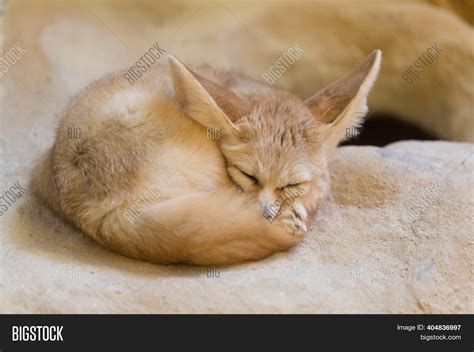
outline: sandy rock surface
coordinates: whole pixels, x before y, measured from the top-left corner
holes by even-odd
[[[27,185],[33,163],[52,144],[56,117],[64,107],[69,97],[86,84],[106,73],[130,65],[158,38],[172,38],[169,49],[192,48],[190,35],[201,20],[211,23],[208,12],[181,11],[178,5],[158,14],[152,11],[130,10],[126,21],[115,12],[108,12],[101,4],[72,10],[68,8],[45,9],[19,6],[12,11],[12,21],[5,21],[6,36],[0,33],[0,41],[7,50],[19,42],[27,52],[0,80],[0,193],[14,188],[19,197],[0,214],[0,313],[170,313],[174,312],[351,313],[473,313],[473,152],[473,144],[442,142],[402,142],[384,148],[366,147],[345,147],[338,150],[332,163],[332,194],[322,206],[305,240],[291,251],[277,254],[265,260],[232,267],[210,268],[153,265],[128,259],[105,250],[62,221],[31,197]],[[268,66],[291,42],[268,45],[275,52],[252,69],[256,72]],[[321,76],[327,79],[356,64],[355,56],[364,57],[366,52],[358,51],[335,70]],[[244,13],[231,8],[222,22],[238,24]],[[196,61],[207,52],[194,46],[194,53],[182,54]],[[472,116],[472,112],[459,115],[453,110],[432,108],[449,116]],[[143,36],[132,35],[134,28],[140,28]],[[456,58],[454,50],[442,58]],[[457,105],[467,111],[472,107],[461,103]],[[289,73],[287,84],[298,75]],[[425,120],[431,115],[427,113],[416,117]],[[408,59],[395,74],[398,78]],[[16,190],[17,181],[26,191]],[[245,35],[245,27],[239,26],[241,35]],[[421,98],[413,93],[413,103]],[[442,68],[433,66],[432,74]]]
[[[159,266],[127,259],[103,249],[53,215],[26,192],[0,218],[0,312],[39,313],[100,313],[243,312],[284,313],[296,312],[343,313],[446,313],[473,312],[472,300],[473,178],[473,146],[468,144],[441,142],[402,142],[384,148],[368,147],[343,147],[338,150],[332,163],[333,193],[323,205],[305,240],[291,251],[277,254],[265,260],[231,267],[209,268],[182,266]],[[17,160],[7,160],[11,170],[2,176],[1,189],[6,190],[17,181],[24,185],[28,176],[27,169]]]

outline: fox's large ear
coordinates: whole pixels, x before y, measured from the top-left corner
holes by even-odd
[[[330,148],[335,148],[340,141],[347,135],[347,131],[351,128],[351,136],[356,129],[367,112],[367,96],[375,81],[380,68],[381,60],[381,50],[374,50],[367,58],[357,69],[345,77],[331,84],[305,101],[312,113],[317,119],[325,124],[325,137]]]
[[[185,113],[199,123],[209,128],[217,128],[223,133],[231,134],[237,132],[237,128],[232,122],[249,113],[248,103],[228,89],[201,76],[187,68],[186,66],[173,56],[169,56],[169,62],[170,69],[174,90],[177,98],[185,110]]]

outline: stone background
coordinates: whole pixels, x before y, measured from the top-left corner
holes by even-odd
[[[55,121],[71,95],[102,74],[132,65],[155,41],[190,65],[206,62],[240,69],[257,79],[295,41],[306,53],[277,83],[306,96],[351,70],[376,46],[385,51],[382,72],[370,101],[370,108],[399,115],[451,141],[432,142],[402,141],[385,147],[340,147],[331,165],[333,192],[321,209],[306,239],[298,247],[258,262],[223,268],[153,265],[124,258],[103,249],[52,214],[26,191],[0,218],[0,313],[204,313],[208,312],[253,313],[473,313],[472,289],[473,275],[473,144],[461,142],[473,141],[472,90],[472,29],[469,16],[459,18],[460,9],[430,6],[421,1],[373,2],[369,11],[359,11],[356,6],[321,3],[301,5],[299,21],[281,7],[223,2],[203,5],[197,2],[168,4],[148,2],[132,3],[9,2],[1,23],[0,40],[4,53],[17,43],[28,52],[0,78],[0,191],[5,192],[17,181],[26,188],[34,162],[53,142]],[[399,75],[435,40],[446,51],[415,84],[408,86]],[[398,28],[391,26],[389,19],[397,18]],[[369,12],[372,20],[359,20]]]

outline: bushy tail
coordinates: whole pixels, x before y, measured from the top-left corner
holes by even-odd
[[[142,216],[132,223],[124,216],[125,209],[118,209],[111,213],[103,220],[97,240],[123,254],[128,256],[153,262],[170,263],[182,262],[203,265],[225,265],[250,260],[260,259],[278,251],[286,249],[298,242],[303,235],[302,231],[291,231],[279,222],[271,223],[265,219],[259,210],[257,202],[250,200],[247,196],[232,189],[221,189],[205,193],[189,195],[153,204],[146,209]]]
[[[285,250],[298,242],[305,233],[301,230],[296,230],[283,221],[283,215],[279,216],[273,223],[269,222],[260,211],[258,202],[246,195],[231,188],[224,188],[204,193],[192,194],[158,202],[147,207],[141,216],[132,221],[125,215],[128,209],[124,206],[115,207],[111,211],[102,209],[97,204],[93,208],[98,211],[91,211],[91,205],[82,201],[74,209],[65,202],[61,203],[62,198],[78,192],[70,179],[64,180],[61,173],[54,171],[53,154],[50,152],[45,155],[36,168],[30,185],[36,194],[58,214],[78,227],[84,232],[103,245],[127,256],[156,263],[189,263],[203,265],[224,265],[263,258],[277,251]],[[64,191],[63,183],[71,184],[71,192]],[[86,199],[88,192],[83,192]],[[58,193],[63,188],[63,194]]]

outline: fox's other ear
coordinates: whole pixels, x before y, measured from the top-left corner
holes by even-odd
[[[345,137],[347,129],[353,127],[351,131],[355,131],[368,110],[367,105],[367,96],[375,81],[380,68],[381,60],[381,51],[375,49],[357,69],[345,77],[331,84],[305,101],[314,116],[320,121],[326,124],[325,137],[331,148],[335,148],[340,141]]]
[[[190,70],[186,66],[173,56],[169,56],[169,63],[172,80],[175,93],[186,114],[202,125],[209,128],[217,128],[223,133],[230,134],[235,133],[237,129],[233,122],[239,118],[247,114],[249,110],[248,103],[226,88],[205,78]]]

